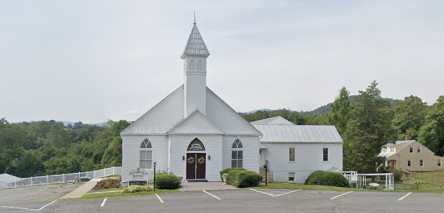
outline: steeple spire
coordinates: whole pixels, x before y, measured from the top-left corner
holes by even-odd
[[[184,59],[186,55],[187,56],[195,56],[208,57],[210,54],[202,37],[199,31],[195,22],[195,17],[193,27],[181,58]]]
[[[195,10],[194,12],[194,20],[193,24],[196,25],[196,19]]]

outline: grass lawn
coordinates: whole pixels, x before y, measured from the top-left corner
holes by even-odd
[[[390,190],[376,189],[378,190],[370,189],[361,189],[351,188],[335,187],[331,186],[311,185],[307,185],[296,183],[274,182],[271,183],[268,183],[268,187],[267,185],[266,187],[264,183],[259,184],[261,185],[255,188],[259,188],[280,189],[292,189],[313,190],[317,190],[338,191],[338,192],[345,191],[355,191],[378,192],[425,192],[440,193],[444,193],[444,189],[442,188],[431,187],[424,185],[420,185],[419,190]]]
[[[171,193],[179,192],[179,190],[178,189],[170,190],[160,189],[156,189],[156,191],[149,191],[133,193],[123,193],[119,192],[123,189],[120,189],[120,191],[118,192],[114,192],[95,194],[86,194],[79,199],[96,199],[109,197],[128,196],[141,195],[152,194]],[[113,189],[115,190],[119,190],[119,189]]]

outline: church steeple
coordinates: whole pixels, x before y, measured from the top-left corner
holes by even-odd
[[[205,115],[206,113],[206,60],[210,54],[200,33],[195,22],[194,22],[193,27],[181,58],[184,59],[184,98],[185,96],[184,105],[184,117],[186,117],[192,113],[197,110]]]
[[[193,26],[192,30],[186,45],[183,53],[181,57],[183,59],[187,56],[197,56],[208,57],[210,54],[202,37],[197,27],[196,23],[194,23]]]

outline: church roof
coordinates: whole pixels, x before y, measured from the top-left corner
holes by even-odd
[[[275,125],[295,125],[295,124],[291,122],[280,116],[275,116],[277,117],[273,117],[264,119],[251,122],[251,124],[256,125],[272,124]]]
[[[198,29],[196,24],[194,23],[193,27],[186,45],[183,53],[181,57],[182,59],[187,55],[199,56],[203,56],[208,57],[210,54],[200,33]]]
[[[226,133],[216,125],[209,119],[207,117],[197,110],[191,114],[173,127],[166,133],[171,134],[218,134],[223,135]]]
[[[255,128],[262,132],[263,136],[260,140],[262,142],[289,142],[312,143],[342,143],[343,141],[341,137],[338,132],[334,126],[312,125],[254,125]]]

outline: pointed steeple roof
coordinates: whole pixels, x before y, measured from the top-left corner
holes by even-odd
[[[194,23],[192,30],[187,43],[185,47],[184,51],[181,57],[183,59],[184,59],[186,55],[201,56],[208,57],[210,54],[200,33],[197,27],[196,23]]]

